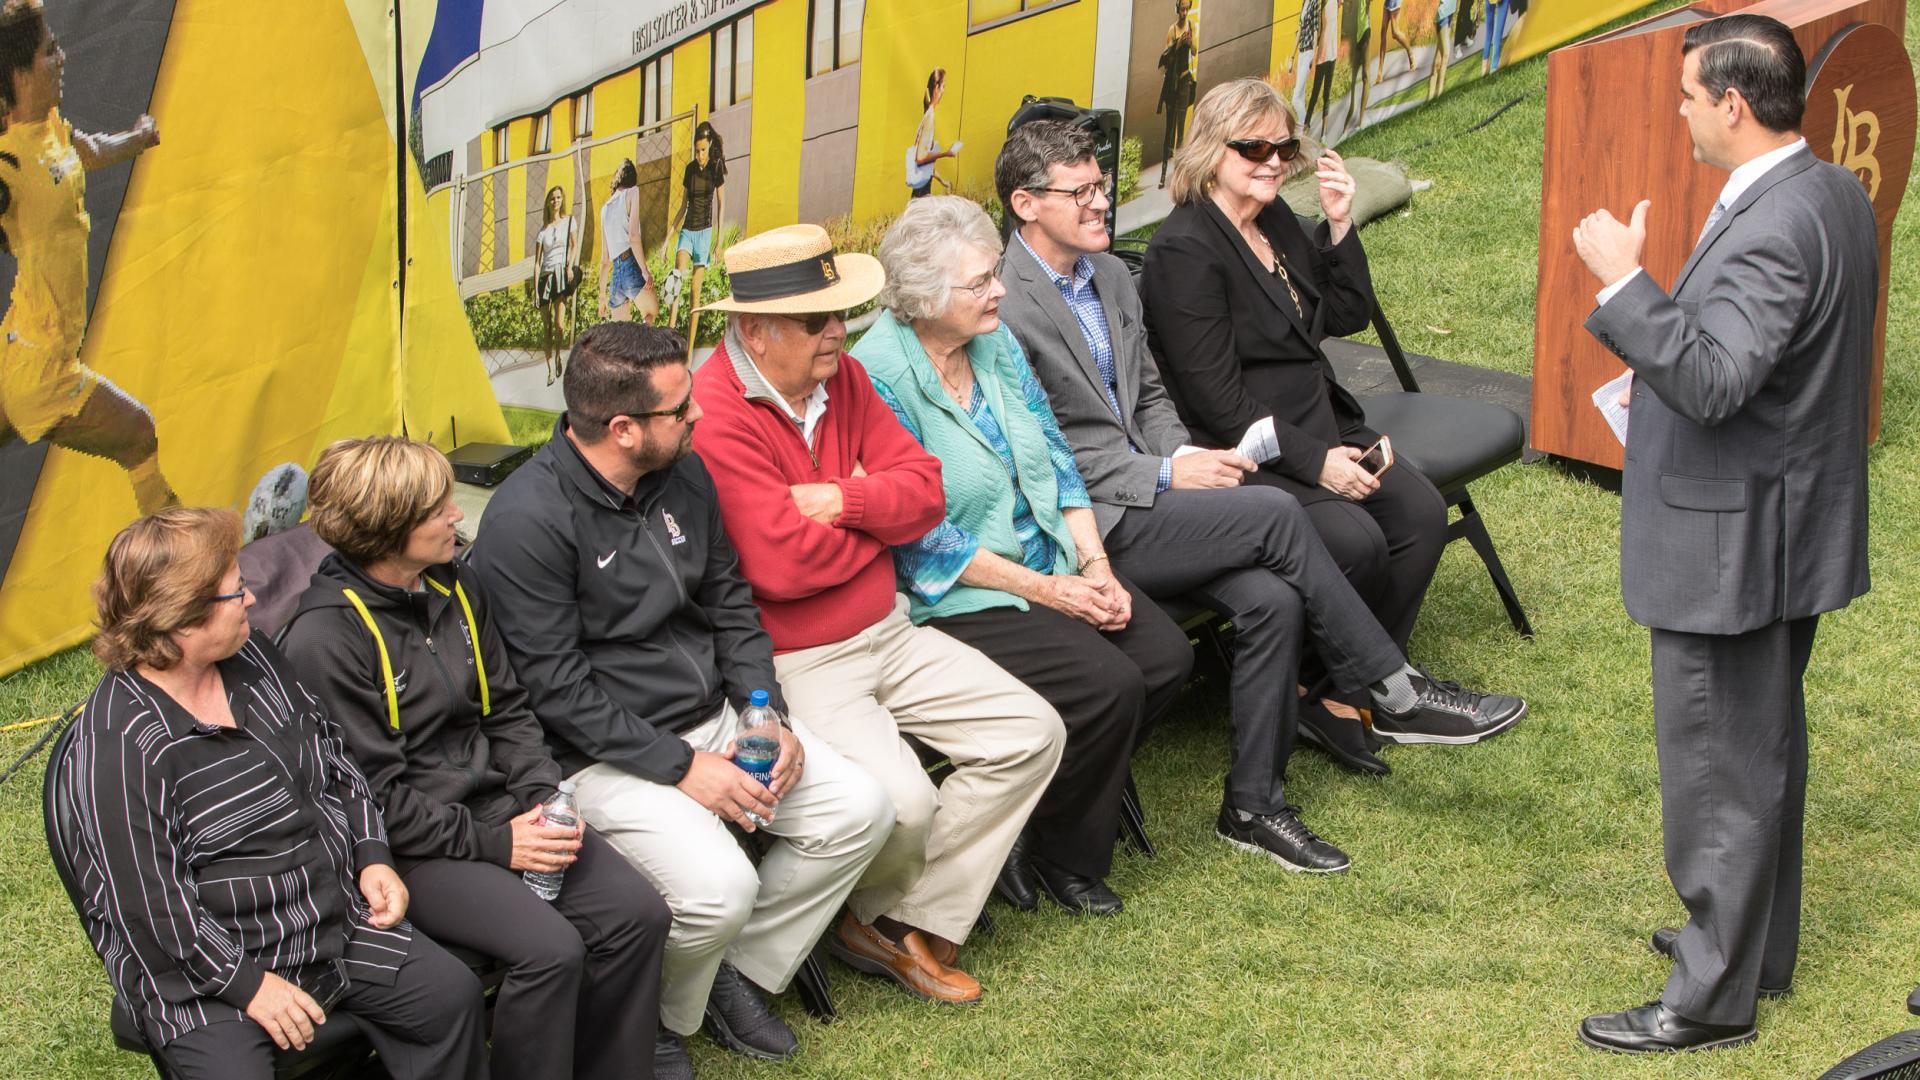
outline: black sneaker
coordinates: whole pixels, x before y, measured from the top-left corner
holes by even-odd
[[[779,1061],[792,1057],[798,1047],[797,1039],[789,1027],[767,1007],[756,987],[730,964],[723,962],[716,974],[705,1013],[707,1029],[715,1040],[733,1052],[760,1060]]]
[[[656,1080],[694,1080],[694,1073],[690,1058],[680,1037],[663,1027],[657,1032],[653,1063],[653,1075]]]
[[[1319,873],[1345,872],[1351,866],[1348,856],[1336,847],[1318,837],[1299,820],[1297,808],[1289,805],[1273,815],[1250,814],[1223,803],[1216,826],[1218,835],[1234,846],[1253,853],[1267,855],[1289,871]]]
[[[1459,683],[1435,678],[1422,666],[1409,678],[1418,697],[1413,709],[1397,714],[1377,705],[1373,711],[1373,730],[1380,738],[1403,744],[1424,743],[1459,745],[1475,743],[1502,732],[1519,721],[1528,711],[1525,702],[1518,697],[1465,690]]]

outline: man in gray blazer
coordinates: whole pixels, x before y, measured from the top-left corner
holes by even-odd
[[[1194,449],[1160,381],[1129,272],[1106,248],[1104,185],[1088,134],[1067,124],[1041,120],[1011,132],[995,167],[1002,204],[1022,222],[1002,262],[1001,317],[1024,347],[1074,454],[1114,568],[1155,599],[1190,598],[1231,618],[1237,629],[1232,679],[1233,747],[1217,833],[1243,849],[1270,856],[1290,871],[1340,872],[1350,865],[1346,854],[1309,831],[1285,796],[1284,773],[1299,717],[1295,681],[1306,628],[1311,626],[1331,675],[1344,690],[1368,689],[1377,709],[1409,730],[1457,734],[1446,741],[1469,742],[1510,726],[1525,710],[1519,699],[1472,693],[1414,670],[1348,583],[1294,497],[1274,487],[1239,485],[1256,463],[1232,451]]]
[[[1816,160],[1799,134],[1806,66],[1790,30],[1770,17],[1736,14],[1689,28],[1680,90],[1697,160],[1732,173],[1670,295],[1639,268],[1649,203],[1641,201],[1625,225],[1601,209],[1574,230],[1575,250],[1604,287],[1586,328],[1634,370],[1623,484],[1621,566],[1625,604],[1632,619],[1651,628],[1654,705],[1667,871],[1691,918],[1683,928],[1656,930],[1651,947],[1672,957],[1675,967],[1658,1002],[1585,1020],[1580,1036],[1599,1049],[1640,1052],[1731,1045],[1753,1039],[1757,996],[1787,993],[1797,957],[1807,736],[1803,682],[1819,614],[1841,608],[1868,589],[1866,456],[1869,383],[1878,274],[1873,212],[1861,184],[1848,171]]]

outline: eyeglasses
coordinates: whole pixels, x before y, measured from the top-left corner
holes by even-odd
[[[1281,162],[1293,161],[1300,152],[1300,140],[1295,137],[1278,141],[1259,139],[1236,139],[1227,141],[1226,146],[1238,153],[1243,159],[1256,164],[1263,164],[1277,154]]]
[[[243,576],[239,583],[239,591],[213,595],[209,600],[210,605],[235,600],[242,600],[249,589]]]
[[[609,425],[616,419],[622,416],[635,420],[659,417],[671,417],[677,422],[684,422],[687,414],[693,402],[693,392],[691,387],[687,395],[678,406],[672,408],[647,411],[619,411],[597,422],[603,425]]]
[[[993,285],[1000,280],[997,270],[990,270],[971,283],[949,283],[950,288],[957,291],[965,291],[971,294],[974,298],[984,300],[992,289]]]
[[[819,312],[802,315],[780,314],[780,318],[796,323],[810,336],[816,336],[822,333],[831,320],[838,319],[844,322],[847,313],[841,311]]]
[[[1035,187],[1023,189],[1035,193],[1053,193],[1071,196],[1076,205],[1083,208],[1089,206],[1097,195],[1107,191],[1112,182],[1112,174],[1103,172],[1099,180],[1080,185],[1071,189],[1047,187]]]

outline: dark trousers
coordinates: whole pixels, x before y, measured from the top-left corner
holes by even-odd
[[[1425,595],[1447,543],[1447,511],[1445,499],[1425,476],[1411,466],[1399,464],[1382,475],[1380,488],[1359,502],[1320,490],[1301,499],[1316,532],[1343,574],[1400,650],[1405,653]],[[1271,475],[1263,472],[1252,474],[1255,479]]]
[[[485,1042],[484,1006],[480,984],[469,968],[425,936],[416,932],[394,985],[353,984],[329,1012],[328,1024],[357,1023],[377,1051],[384,1066],[395,1080],[446,1078],[485,1080],[489,1076]],[[170,1041],[160,1052],[174,1077],[185,1080],[272,1080],[276,1047],[264,1028],[250,1020],[216,1022]]]
[[[1772,624],[1737,636],[1652,630],[1653,691],[1666,866],[1671,880],[1690,916],[1675,946],[1675,965],[1660,1000],[1680,1015],[1705,1024],[1748,1024],[1755,1018],[1758,987],[1786,988],[1791,982],[1797,957],[1801,892],[1803,816],[1808,762],[1804,680],[1817,625],[1817,616]]]
[[[1306,112],[1302,122],[1303,127],[1310,126],[1314,110],[1324,100],[1323,125],[1326,113],[1331,110],[1332,84],[1335,68],[1335,62],[1331,60],[1322,60],[1315,65]]]
[[[1117,569],[1152,598],[1188,597],[1230,618],[1235,627],[1231,698],[1233,718],[1232,759],[1227,778],[1227,801],[1248,813],[1276,813],[1285,805],[1284,770],[1294,739],[1299,705],[1295,687],[1306,632],[1310,627],[1338,685],[1355,691],[1400,669],[1405,658],[1354,592],[1317,536],[1307,513],[1293,496],[1273,487],[1247,486],[1227,489],[1173,490],[1157,494],[1153,506],[1128,508],[1108,532],[1105,543]]]
[[[651,1077],[653,1048],[659,1017],[661,962],[672,918],[669,908],[648,880],[591,828],[574,863],[567,869],[561,894],[550,903],[537,897],[516,872],[482,861],[435,859],[409,865],[403,877],[412,895],[409,918],[434,939],[500,959],[509,966],[494,1005],[492,1071],[496,1080]]]
[[[1132,619],[1120,632],[1103,632],[1080,620],[1034,603],[1026,612],[1007,607],[936,618],[926,623],[984,653],[1050,703],[1063,719],[1067,737],[1058,769],[1030,818],[1032,855],[1075,874],[1104,879],[1111,869],[1112,849],[1118,834],[1121,797],[1136,737],[1174,698],[1192,670],[1193,656],[1186,634],[1140,590],[1122,579],[1132,599]]]

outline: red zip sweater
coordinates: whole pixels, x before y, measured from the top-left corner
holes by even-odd
[[[715,351],[694,375],[694,392],[704,415],[694,429],[693,444],[715,479],[724,524],[777,653],[842,641],[879,621],[892,609],[897,586],[890,546],[916,541],[941,521],[946,510],[939,463],[902,426],[874,390],[862,365],[843,352],[837,373],[825,383],[828,399],[809,445],[777,396],[746,359],[729,356],[732,339]],[[789,490],[793,484],[835,482],[843,492],[843,511],[832,526],[802,516]]]

